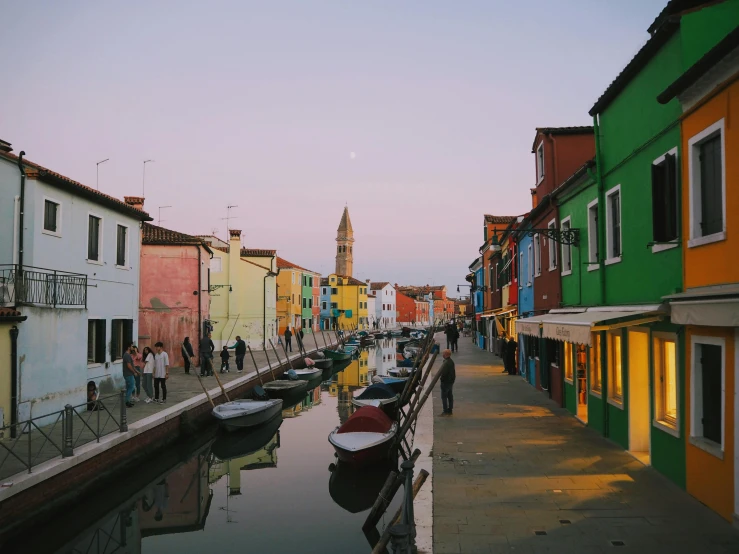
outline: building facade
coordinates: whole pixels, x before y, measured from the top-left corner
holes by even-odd
[[[395,326],[396,322],[396,314],[397,310],[394,286],[388,282],[374,282],[370,284],[370,290],[376,294],[375,315],[379,324],[380,328],[391,328]]]

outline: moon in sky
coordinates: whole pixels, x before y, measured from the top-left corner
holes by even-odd
[[[350,155],[350,159],[352,159],[352,160],[356,158],[356,156],[355,152],[351,152]]]

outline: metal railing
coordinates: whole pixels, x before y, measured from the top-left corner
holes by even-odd
[[[72,306],[87,307],[87,275],[34,267],[30,266],[8,265],[0,265],[0,306],[9,306],[23,304],[54,306]]]
[[[116,431],[123,432],[128,431],[125,398],[125,390],[118,393],[76,406],[68,405],[62,410],[6,426],[0,428],[0,480],[23,471],[31,473],[34,467],[58,456],[69,457],[74,455],[74,449],[90,442],[99,442],[100,438]]]

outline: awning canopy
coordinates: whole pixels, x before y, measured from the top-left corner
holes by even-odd
[[[725,327],[739,327],[739,284],[704,287],[665,297],[663,298],[669,301],[671,312],[671,321],[678,324],[687,325],[720,326]]]
[[[589,308],[585,311],[577,313],[551,313],[517,321],[516,327],[519,334],[539,336],[539,328],[544,338],[586,345],[591,345],[591,334],[594,332],[654,322],[662,319],[666,314],[660,311],[659,305],[622,307],[618,306]]]
[[[514,307],[509,307],[490,310],[481,314],[481,318],[486,318],[503,316],[515,311],[518,308]]]

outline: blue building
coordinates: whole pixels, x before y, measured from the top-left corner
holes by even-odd
[[[331,304],[330,293],[331,290],[329,286],[328,278],[321,278],[320,295],[320,328],[323,330],[330,330],[331,313],[330,304]]]
[[[481,319],[480,315],[484,310],[484,298],[482,288],[484,284],[483,265],[482,257],[478,257],[469,267],[471,272],[474,276],[470,295],[474,311],[474,330],[477,345],[481,348],[485,348],[484,341],[484,336],[480,328]]]
[[[532,237],[521,233],[519,240],[519,253],[518,304],[519,318],[523,319],[534,316],[534,247]],[[536,374],[535,359],[531,341],[527,335],[519,335],[519,369],[523,377],[532,385],[536,386]],[[522,224],[522,228],[530,227],[530,222],[526,219]]]

